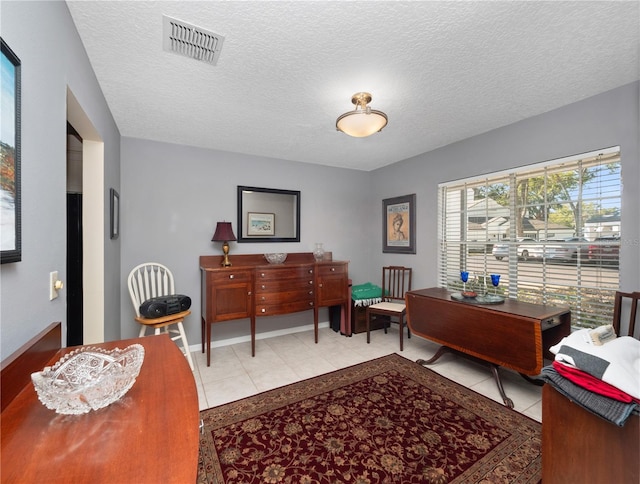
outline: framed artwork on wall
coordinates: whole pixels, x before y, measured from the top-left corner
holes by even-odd
[[[401,253],[416,254],[415,213],[415,207],[416,195],[412,194],[383,200],[383,253]]]
[[[0,142],[0,241],[0,263],[21,262],[21,152],[20,148],[21,134],[21,64],[19,59],[1,37],[1,86],[0,95],[1,99]]]
[[[119,236],[119,194],[115,189],[111,188],[110,191],[110,239],[117,239]]]
[[[261,213],[249,212],[247,220],[247,235],[252,236],[271,236],[275,235],[275,214],[271,213]]]

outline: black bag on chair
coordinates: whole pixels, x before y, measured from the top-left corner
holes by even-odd
[[[176,294],[151,298],[143,302],[140,307],[140,315],[146,318],[157,318],[177,313],[188,310],[191,305],[191,298],[185,295]]]

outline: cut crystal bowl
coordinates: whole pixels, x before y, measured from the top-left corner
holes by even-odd
[[[286,253],[266,253],[264,255],[267,261],[272,264],[279,264],[283,263],[286,259],[288,254]]]
[[[31,377],[39,399],[46,407],[60,414],[82,414],[105,407],[119,399],[133,386],[139,373],[144,357],[144,347],[138,343],[123,349],[106,350],[96,347],[84,347],[67,354],[51,367],[46,367],[40,372],[33,373]]]

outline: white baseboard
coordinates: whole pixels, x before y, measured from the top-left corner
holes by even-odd
[[[314,328],[313,324],[306,324],[308,325],[298,326],[272,331],[260,333],[256,333],[256,340],[264,339],[291,334],[313,330]],[[251,334],[247,335],[215,341],[211,341],[211,348],[217,348],[240,343],[249,342],[251,341]],[[201,351],[202,347],[200,343],[195,345],[189,345],[190,352]],[[319,322],[318,327],[319,329],[329,327],[329,321],[325,322]]]

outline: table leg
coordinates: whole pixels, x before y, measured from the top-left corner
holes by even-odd
[[[499,391],[505,405],[509,408],[513,409],[514,407],[513,401],[507,397],[503,387],[500,375],[498,370],[499,366],[494,364],[488,363],[491,369]]]
[[[205,323],[206,325],[204,317],[201,317],[201,337],[202,353],[205,353],[205,338],[206,336]]]
[[[441,346],[435,354],[430,359],[426,360],[420,359],[416,360],[416,363],[424,366],[432,364],[440,358],[444,354],[450,352],[455,353],[467,358],[487,364],[491,369],[499,391],[505,405],[509,408],[515,408],[512,400],[506,396],[499,372],[499,365],[487,362],[473,356],[466,354],[445,346]]]
[[[256,326],[256,322],[255,317],[253,314],[250,319],[251,329],[251,353],[252,357],[255,357],[255,344]]]
[[[210,365],[211,345],[211,323],[207,321],[205,321],[206,329],[206,343],[207,363],[207,367],[211,366]]]
[[[453,352],[455,351],[450,348],[445,346],[441,346],[438,350],[434,355],[434,356],[427,360],[420,359],[416,360],[416,363],[421,365],[423,366],[431,364],[435,362],[444,354],[449,352]]]

